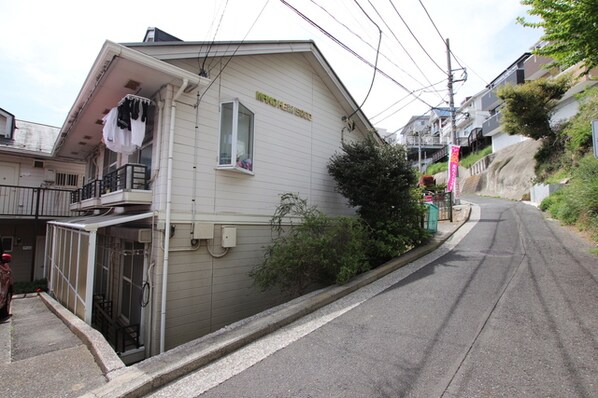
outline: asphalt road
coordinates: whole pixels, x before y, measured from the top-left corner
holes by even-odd
[[[470,223],[443,248],[359,291],[217,362],[155,392],[152,397],[198,396],[207,397],[534,397],[598,397],[598,257],[590,252],[590,244],[542,215],[536,208],[522,203],[476,197],[466,199],[479,205],[479,211],[471,214],[477,223]]]

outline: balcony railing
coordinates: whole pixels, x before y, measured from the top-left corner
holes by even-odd
[[[69,209],[69,200],[73,191],[65,189],[34,187],[27,187],[8,185],[0,185],[0,216],[8,216],[42,218],[67,217],[77,215]]]
[[[140,164],[128,164],[104,176],[100,184],[100,190],[101,194],[124,190],[148,190],[147,166]]]
[[[488,136],[493,134],[500,126],[500,119],[501,115],[500,112],[495,114],[489,118],[483,123],[482,128],[482,129],[484,136]]]
[[[437,146],[439,147],[443,145],[442,141],[442,137],[437,136],[423,135],[420,142],[420,137],[416,136],[405,136],[406,140],[405,145],[409,147],[418,147],[421,143],[421,146]]]

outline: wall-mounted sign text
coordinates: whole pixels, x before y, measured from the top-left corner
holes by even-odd
[[[256,99],[261,102],[265,103],[289,113],[293,114],[306,120],[311,121],[313,116],[309,113],[282,101],[276,99],[272,97],[258,91],[256,94]]]

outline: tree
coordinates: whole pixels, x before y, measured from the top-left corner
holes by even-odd
[[[532,7],[528,11],[529,15],[539,17],[541,21],[533,22],[520,17],[516,21],[524,26],[535,28],[543,28],[544,32],[542,39],[548,44],[533,51],[536,54],[550,57],[555,60],[550,66],[568,67],[580,63],[585,67],[585,73],[598,65],[598,2],[594,0],[521,0],[521,4]]]
[[[421,219],[424,209],[420,202],[421,193],[417,188],[417,177],[407,160],[403,146],[376,143],[372,138],[361,141],[342,145],[342,153],[335,154],[328,163],[328,170],[337,183],[337,189],[348,201],[351,206],[355,207],[358,214],[369,226],[370,238],[368,253],[372,266],[376,266],[420,243],[427,235],[421,224]]]
[[[501,86],[497,92],[498,97],[504,101],[504,105],[501,109],[501,124],[505,131],[512,135],[520,134],[537,140],[549,137],[554,137],[555,133],[551,126],[551,119],[553,111],[559,101],[571,86],[571,78],[565,75],[555,79],[539,79],[520,85],[509,85]]]

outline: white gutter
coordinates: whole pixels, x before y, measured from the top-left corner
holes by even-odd
[[[170,124],[168,147],[167,172],[166,211],[166,216],[164,234],[164,246],[163,273],[162,280],[161,303],[160,334],[160,353],[164,353],[165,339],[166,306],[167,298],[167,288],[169,260],[169,247],[171,219],[172,191],[172,176],[173,172],[172,167],[176,110],[176,102],[183,93],[189,82],[188,79],[184,79],[182,85],[172,99],[171,105]]]

